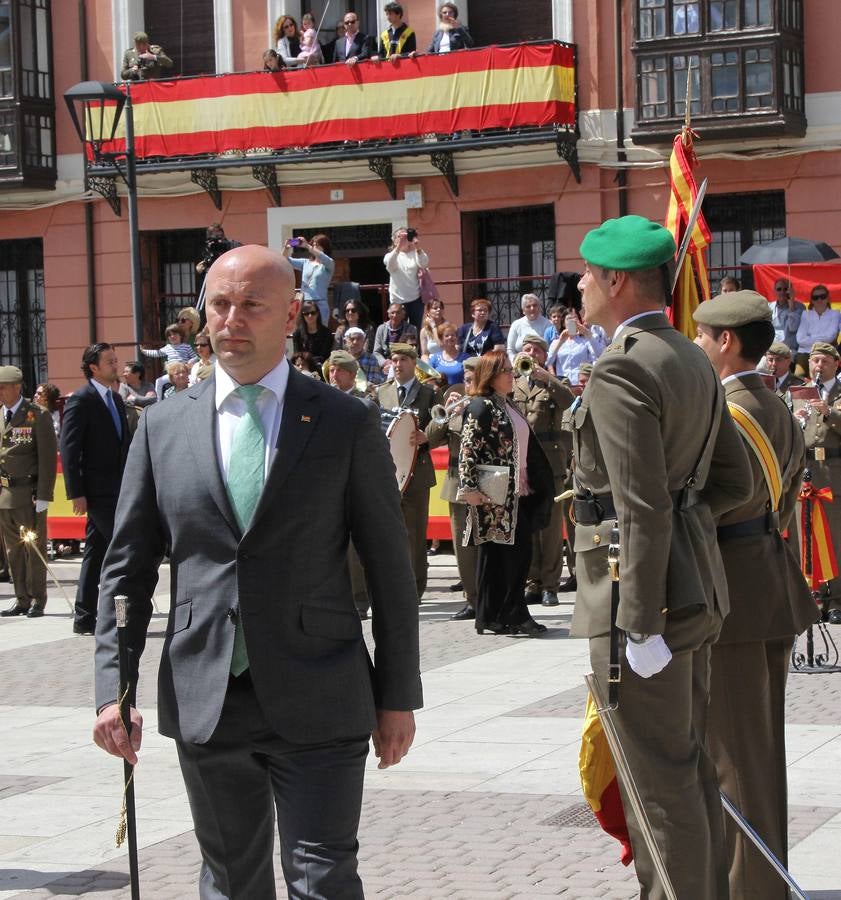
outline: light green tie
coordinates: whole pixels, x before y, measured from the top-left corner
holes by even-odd
[[[235,431],[230,454],[227,482],[227,490],[242,533],[246,530],[258,501],[263,487],[265,470],[265,441],[262,419],[255,403],[265,388],[259,385],[242,385],[233,392],[245,402],[246,410]],[[236,622],[235,640],[230,669],[233,676],[238,676],[249,667],[247,652],[240,616]]]

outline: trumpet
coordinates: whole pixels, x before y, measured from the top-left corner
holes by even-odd
[[[535,367],[535,362],[531,357],[522,353],[515,358],[513,365],[516,374],[523,377],[531,377]]]
[[[432,421],[439,426],[447,424],[452,417],[465,408],[474,397],[466,395],[446,406],[439,404],[434,405],[430,411]]]
[[[444,380],[444,376],[422,359],[417,358],[415,376],[420,383],[427,383],[431,382],[436,383],[440,386]]]

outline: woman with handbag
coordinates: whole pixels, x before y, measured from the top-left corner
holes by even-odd
[[[540,637],[547,629],[532,619],[525,601],[525,588],[532,552],[532,532],[548,525],[554,493],[551,467],[526,420],[509,399],[514,379],[513,367],[504,350],[495,350],[483,355],[475,366],[473,384],[469,391],[473,399],[465,410],[459,461],[459,481],[458,500],[470,504],[463,541],[477,544],[477,604],[475,626],[480,635],[486,630],[496,633]]]
[[[423,324],[424,305],[421,288],[422,274],[429,264],[428,255],[419,247],[417,230],[401,228],[395,232],[391,249],[384,255],[383,262],[390,276],[389,285],[390,303],[403,304],[408,322],[419,332]]]

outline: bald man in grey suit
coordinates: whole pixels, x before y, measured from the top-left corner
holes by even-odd
[[[385,438],[357,400],[298,374],[286,361],[282,351],[298,310],[292,269],[284,258],[260,246],[233,248],[213,264],[206,283],[208,330],[218,360],[215,376],[144,413],[131,450],[102,581],[96,651],[97,720],[93,737],[103,749],[135,762],[143,720],[134,709],[131,741],[122,731],[115,702],[119,694],[114,595],[128,595],[127,637],[134,680],[145,641],[158,566],[168,547],[171,564],[171,603],[159,675],[159,731],[175,739],[203,858],[201,898],[274,898],[272,857],[275,809],[280,833],[282,866],[290,898],[357,900],[364,896],[357,870],[357,836],[365,760],[371,733],[381,768],[398,763],[415,736],[413,710],[421,705],[416,594],[394,472]],[[351,537],[366,570],[376,637],[374,661],[369,658],[352,595],[345,556]],[[251,444],[258,472],[254,504],[243,513],[240,435],[258,424],[265,444]]]

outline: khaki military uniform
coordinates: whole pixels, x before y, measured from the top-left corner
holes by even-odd
[[[775,391],[778,396],[785,397],[791,387],[800,386],[804,385],[806,382],[801,378],[792,374],[788,374],[783,379],[783,380],[776,384]]]
[[[32,500],[52,501],[57,468],[57,443],[51,415],[29,400],[23,399],[8,424],[0,423],[0,530],[6,550],[18,607],[28,608],[34,602],[42,606],[46,604],[46,568],[35,551],[20,542],[20,527],[37,532],[37,545],[45,559],[47,535],[47,513],[36,514]]]
[[[831,410],[826,418],[813,411],[805,421],[806,467],[811,473],[813,486],[818,489],[828,487],[832,490],[834,501],[825,503],[823,507],[826,512],[836,557],[841,562],[841,383],[834,379],[826,400]],[[828,608],[841,608],[841,577],[836,577],[820,587],[821,598]],[[801,528],[800,514],[797,514],[797,526]],[[800,534],[801,543],[804,537]]]
[[[750,468],[742,442],[724,405],[723,390],[703,352],[675,330],[662,312],[653,312],[624,326],[600,359],[573,415],[576,490],[580,496],[611,494],[616,516],[595,524],[576,525],[577,591],[572,634],[590,638],[591,665],[607,696],[611,595],[606,551],[615,519],[620,535],[620,599],[616,626],[624,632],[663,636],[673,658],[663,670],[647,680],[636,675],[620,652],[619,708],[612,716],[677,896],[689,900],[719,900],[729,897],[723,818],[715,769],[705,743],[710,651],[728,609],[727,588],[715,535],[715,518],[747,501],[752,493]],[[665,895],[626,797],[625,808],[642,899],[661,900]]]
[[[147,60],[141,60],[135,46],[125,51],[122,63],[121,76],[123,80],[145,80],[161,78],[170,73],[165,72],[173,67],[173,62],[165,53],[160,45],[150,44],[148,50],[158,58],[152,64]],[[133,71],[134,66],[138,66],[138,72]]]
[[[708,741],[722,789],[785,865],[787,856],[787,802],[784,721],[785,688],[792,645],[796,636],[817,620],[817,612],[796,557],[779,532],[792,524],[806,455],[802,432],[784,403],[765,387],[760,375],[749,374],[726,381],[725,399],[747,411],[766,433],[777,456],[783,477],[778,526],[771,514],[770,492],[759,461],[746,441],[753,477],[754,493],[750,500],[723,516],[718,526],[719,541],[728,585],[730,609],[717,642],[712,648]],[[788,900],[788,888],[730,817],[725,820],[731,897],[750,900]]]
[[[475,544],[463,545],[463,536],[467,519],[468,507],[466,503],[457,501],[458,483],[458,461],[463,423],[463,413],[456,413],[444,424],[429,423],[427,431],[431,449],[447,443],[449,454],[447,474],[444,480],[440,497],[448,502],[450,525],[459,576],[462,583],[465,600],[471,609],[476,609],[477,593],[476,567],[477,563],[477,548]]]
[[[430,490],[436,483],[434,468],[429,453],[428,445],[419,446],[414,472],[402,496],[401,507],[409,536],[410,556],[415,576],[419,601],[425,592],[427,583],[428,563],[426,541]],[[425,430],[431,420],[431,408],[436,402],[436,393],[431,387],[414,379],[402,405],[403,409],[410,409],[415,412],[419,430]],[[383,411],[399,407],[397,385],[394,381],[385,383],[378,388],[378,401]]]
[[[514,381],[513,400],[518,409],[522,412],[551,465],[554,482],[555,497],[562,493],[569,460],[564,447],[562,425],[563,413],[573,403],[574,395],[560,380],[551,375],[548,383],[519,376]],[[563,506],[553,502],[550,521],[546,528],[534,532],[532,560],[527,582],[527,591],[557,591],[562,574],[563,564]]]
[[[561,444],[568,460],[568,464],[563,483],[563,492],[573,489],[574,464],[572,445],[572,416],[571,407],[564,411],[562,419],[562,429]],[[572,507],[571,498],[561,502],[563,521],[566,535],[565,544],[565,555],[570,577],[575,579],[575,524],[573,518],[570,514]]]

